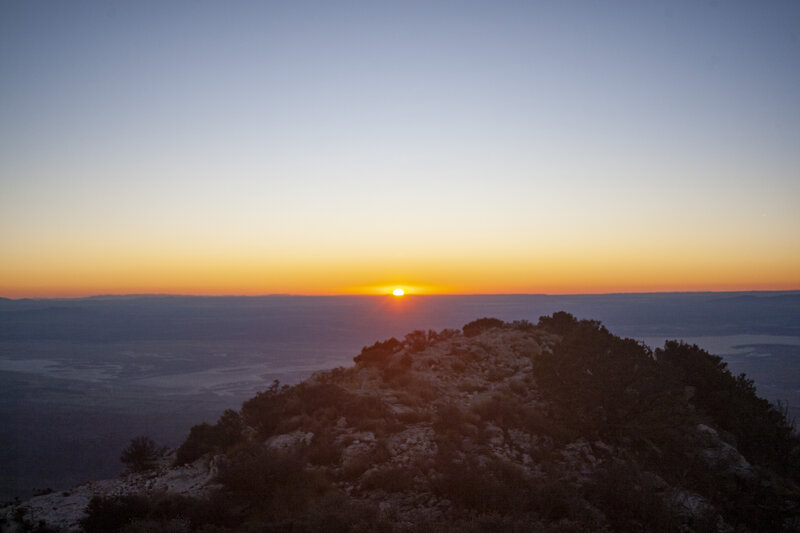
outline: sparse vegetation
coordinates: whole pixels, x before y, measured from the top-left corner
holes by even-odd
[[[88,515],[80,522],[85,533],[105,533],[152,532],[156,533],[178,531],[184,532],[197,531],[222,533],[226,532],[241,531],[242,517],[235,510],[239,504],[233,505],[222,495],[209,499],[200,499],[168,494],[156,494],[152,495],[129,495],[109,497],[96,497],[91,500],[86,510]]]

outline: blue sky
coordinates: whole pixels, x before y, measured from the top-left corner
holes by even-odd
[[[547,291],[667,289],[729,287],[800,287],[800,16],[800,3],[786,2],[7,2],[0,5],[0,246],[11,259],[0,271],[0,292],[14,294],[128,290],[283,292],[335,292],[401,278],[454,291]],[[636,262],[636,283],[626,286],[616,271]],[[251,281],[240,287],[213,280],[238,275]],[[177,278],[192,276],[206,268],[193,285],[170,285]],[[163,263],[173,264],[170,276],[158,278]],[[136,263],[138,275],[120,266]]]

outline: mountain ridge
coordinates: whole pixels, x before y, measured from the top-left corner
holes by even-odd
[[[758,398],[746,376],[732,376],[718,357],[674,340],[654,351],[633,340],[615,337],[597,321],[579,320],[564,312],[542,317],[537,325],[486,318],[467,323],[461,330],[414,331],[401,340],[393,338],[363,348],[352,366],[320,372],[292,388],[278,383],[245,402],[239,412],[230,410],[215,424],[195,425],[185,442],[156,468],[129,474],[115,482],[96,482],[7,508],[5,531],[40,525],[41,531],[314,531],[323,524],[331,531],[587,531],[798,531],[799,438],[781,410]]]

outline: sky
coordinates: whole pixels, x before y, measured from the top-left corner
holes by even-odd
[[[348,1],[51,2],[6,0],[0,3],[0,296],[17,298],[122,293],[240,294],[319,294],[386,293],[399,286],[412,293],[564,293],[800,289],[800,4],[796,2]]]

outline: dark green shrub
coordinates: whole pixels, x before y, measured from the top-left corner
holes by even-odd
[[[366,365],[381,365],[386,364],[391,356],[402,348],[402,343],[393,337],[384,342],[377,342],[371,346],[362,348],[361,353],[354,358],[354,362]]]
[[[286,386],[281,387],[279,381],[275,380],[267,390],[257,393],[256,396],[244,402],[241,411],[241,415],[245,424],[258,430],[260,436],[265,437],[272,435],[278,425],[284,418],[284,409],[289,393],[290,387]]]
[[[245,424],[256,429],[261,437],[265,438],[277,433],[298,428],[292,425],[292,420],[301,415],[324,426],[333,423],[343,416],[352,424],[361,429],[372,429],[395,419],[393,413],[380,398],[373,395],[357,395],[331,383],[309,383],[305,382],[295,386],[279,388],[275,385],[267,391],[260,393],[243,404],[241,415]]]
[[[530,510],[531,504],[529,491],[530,481],[521,468],[513,464],[495,459],[488,461],[484,467],[472,458],[462,462],[448,461],[439,461],[436,466],[440,475],[431,480],[435,493],[447,498],[460,507],[483,513],[518,514]]]
[[[587,500],[603,511],[609,524],[614,531],[636,531],[675,532],[680,531],[681,521],[668,505],[658,491],[652,476],[648,477],[633,463],[614,462],[596,470],[591,481],[585,488]]]
[[[87,514],[81,523],[84,533],[111,533],[119,531],[129,533],[143,531],[164,533],[183,530],[192,531],[202,528],[206,531],[213,531],[216,525],[222,531],[232,528],[237,530],[242,518],[230,512],[234,505],[220,497],[213,498],[209,500],[201,500],[173,494],[157,494],[152,496],[140,495],[130,495],[111,497],[92,497],[86,510]]]
[[[321,473],[306,470],[303,458],[300,454],[281,452],[257,445],[240,448],[232,453],[218,475],[217,481],[223,485],[225,491],[236,501],[243,502],[249,506],[250,514],[268,521],[288,520],[301,516],[311,501],[320,497],[330,489],[330,485]]]
[[[455,337],[461,333],[460,329],[455,329],[445,328],[436,334],[436,341],[440,341]],[[430,337],[430,331],[429,334]]]
[[[205,422],[191,427],[189,435],[177,450],[174,464],[178,466],[193,462],[213,449],[214,434],[214,427]]]
[[[429,334],[421,330],[415,330],[405,336],[404,343],[412,353],[415,352],[419,352],[425,350],[429,344]],[[436,332],[430,332],[435,336]]]
[[[662,438],[662,432],[687,424],[687,408],[682,387],[660,372],[649,348],[631,339],[622,339],[611,334],[597,321],[581,321],[571,327],[550,353],[544,352],[533,360],[534,377],[540,391],[550,404],[554,414],[570,428],[585,437],[602,436],[621,438]],[[572,316],[558,318],[562,322],[570,322]]]
[[[376,505],[365,502],[354,501],[338,491],[326,493],[322,498],[311,503],[308,510],[303,518],[293,524],[292,531],[314,533],[318,532],[333,533],[369,532],[380,533],[387,533],[395,531],[392,523],[382,518]]]
[[[150,438],[146,436],[141,436],[131,439],[129,445],[121,452],[120,459],[132,472],[139,472],[154,468],[159,457],[163,454],[165,450],[157,446],[155,442]]]
[[[503,321],[496,318],[480,318],[463,326],[462,330],[465,337],[473,337],[493,328],[503,327],[505,323]]]
[[[87,515],[81,522],[81,526],[86,533],[106,533],[118,531],[124,526],[134,520],[146,517],[150,509],[150,502],[145,496],[122,496],[114,498],[106,498],[95,496],[90,501],[86,509]]]
[[[516,320],[510,323],[511,328],[521,331],[529,332],[535,330],[537,326],[533,324],[527,320]]]
[[[550,332],[559,335],[565,335],[572,331],[572,329],[578,325],[578,321],[572,314],[562,311],[554,312],[552,316],[540,316],[538,325]]]
[[[490,423],[504,429],[515,428],[530,429],[529,421],[538,415],[538,409],[532,409],[526,405],[516,396],[496,394],[472,405],[472,411],[479,416],[483,422]]]
[[[712,355],[696,346],[676,341],[667,341],[663,349],[656,349],[656,357],[665,370],[673,372],[681,382],[694,388],[692,401],[701,412],[711,417],[715,425],[732,434],[736,440],[737,447],[749,461],[776,469],[781,474],[793,476],[796,481],[800,481],[800,440],[792,422],[788,419],[784,410],[757,396],[754,383],[744,375],[734,376],[727,370],[727,365],[720,356]]]
[[[174,464],[177,466],[193,462],[207,453],[218,454],[224,452],[242,439],[243,424],[238,413],[228,408],[213,427],[205,422],[192,427],[189,435],[182,445],[178,448]]]

